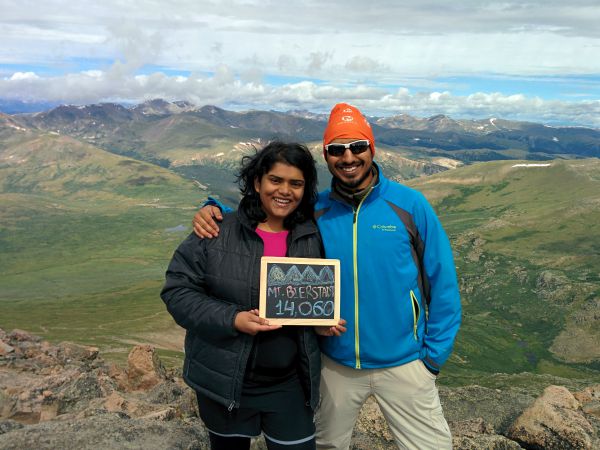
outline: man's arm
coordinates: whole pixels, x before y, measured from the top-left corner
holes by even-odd
[[[437,216],[427,201],[422,196],[422,202],[416,213],[416,224],[424,241],[423,266],[430,285],[430,300],[427,327],[427,332],[424,338],[424,347],[422,351],[421,358],[428,368],[434,372],[438,371],[451,354],[454,342],[460,326],[461,318],[461,303],[453,255],[449,240]]]
[[[204,204],[200,210],[198,210],[194,216],[192,223],[194,232],[198,237],[211,239],[218,236],[219,230],[217,221],[222,221],[222,211],[230,213],[231,209],[212,197],[208,197],[208,200]]]
[[[217,223],[217,221],[221,221],[223,217],[220,209],[213,205],[206,205],[196,212],[193,219],[193,230],[196,235],[201,238],[206,238],[210,239],[218,236],[219,230]]]

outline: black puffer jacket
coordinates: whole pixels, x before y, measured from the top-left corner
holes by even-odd
[[[243,211],[224,214],[218,238],[210,239],[200,239],[193,233],[185,239],[175,252],[166,274],[166,284],[160,294],[169,312],[178,324],[187,330],[185,341],[185,359],[183,373],[186,383],[196,390],[229,408],[239,407],[246,365],[253,344],[254,336],[239,332],[233,327],[236,312],[258,308],[259,291],[260,260],[264,248],[263,241],[254,230],[257,224],[251,224]],[[311,407],[315,409],[319,400],[320,356],[317,338],[313,327],[297,327],[299,347],[299,376]],[[295,226],[288,236],[288,256],[299,257],[322,257],[323,250],[321,239],[316,226],[311,220]]]

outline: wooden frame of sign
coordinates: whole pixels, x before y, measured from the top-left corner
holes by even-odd
[[[260,317],[268,319],[270,324],[291,325],[317,325],[330,326],[338,324],[340,316],[340,261],[335,259],[299,258],[275,257],[261,257],[259,312]]]

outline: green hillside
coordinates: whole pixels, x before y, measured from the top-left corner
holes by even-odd
[[[187,139],[171,146],[172,155],[185,155],[181,164],[171,164],[170,170],[144,161],[124,157],[71,137],[4,127],[0,152],[0,292],[0,328],[24,328],[54,341],[69,340],[101,346],[114,360],[122,359],[133,342],[153,342],[173,362],[181,357],[182,331],[172,322],[158,296],[167,264],[174,249],[190,230],[190,220],[196,208],[209,193],[216,193],[233,205],[237,196],[232,176],[242,154],[252,150],[248,144],[213,140],[208,147],[191,148]],[[580,380],[600,380],[600,160],[545,161],[544,166],[518,166],[532,162],[509,161],[480,163],[409,181],[432,201],[450,235],[455,250],[464,308],[464,318],[456,349],[441,377],[445,384],[509,384],[513,378],[497,378],[491,374],[545,374]],[[380,145],[376,156],[387,175],[400,179],[435,169]],[[156,129],[156,134],[146,136],[158,158],[176,133]],[[329,183],[324,164],[320,164],[322,186]],[[319,145],[313,142],[312,151],[321,162]],[[184,122],[172,125],[182,133]]]
[[[7,329],[18,327],[40,334],[52,340],[73,340],[115,349],[118,357],[123,357],[124,343],[153,341],[166,348],[179,348],[179,333],[173,326],[158,296],[167,262],[176,246],[189,232],[192,213],[207,195],[191,182],[167,170],[154,165],[118,156],[64,136],[38,135],[0,151],[0,250],[3,256],[0,262],[0,327]]]
[[[477,379],[487,372],[523,372],[544,373],[574,378],[600,377],[600,161],[588,160],[546,162],[544,166],[518,166],[535,163],[514,161],[483,163],[415,180],[409,184],[419,189],[432,201],[453,241],[465,312],[460,336],[449,369],[456,375]]]
[[[133,120],[124,122],[114,129],[110,130],[98,130],[94,128],[86,132],[77,132],[77,136],[109,151],[139,158],[152,158],[170,164],[189,164],[198,159],[213,155],[221,151],[228,151],[239,142],[248,141],[261,135],[247,130],[217,127],[194,115],[173,115],[168,117],[158,116],[152,116],[143,121],[137,121]]]
[[[0,116],[0,148],[5,140],[3,128],[14,134],[16,127],[64,135],[116,154],[168,168],[185,177],[198,182],[232,202],[237,202],[237,191],[232,185],[241,157],[273,139],[294,140],[306,143],[312,150],[318,163],[322,189],[329,186],[330,179],[322,155],[322,121],[276,112],[256,111],[235,113],[208,106],[194,110],[181,110],[180,106],[156,99],[129,110],[117,104],[107,104],[80,106],[61,106],[45,113],[20,117],[21,122],[10,116]],[[382,142],[377,144],[378,160],[390,178],[401,180],[442,171],[460,162],[455,160],[433,156],[410,148],[389,146]]]

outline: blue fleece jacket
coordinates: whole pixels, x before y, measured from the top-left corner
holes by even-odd
[[[454,261],[448,238],[437,216],[423,195],[417,191],[387,179],[380,171],[378,182],[357,208],[333,191],[328,189],[319,195],[315,213],[324,244],[327,258],[339,259],[341,263],[341,317],[347,320],[348,331],[340,337],[321,339],[321,347],[323,352],[338,363],[355,368],[377,368],[397,366],[420,358],[432,371],[437,372],[450,355],[461,322],[461,307]],[[431,300],[427,306],[426,296]]]

